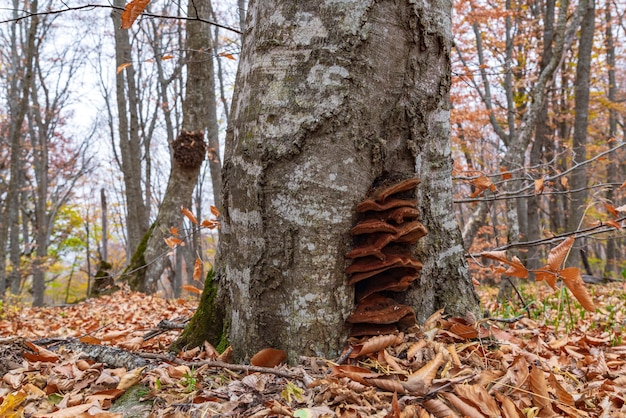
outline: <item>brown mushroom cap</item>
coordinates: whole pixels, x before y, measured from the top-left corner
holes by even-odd
[[[347,320],[348,323],[389,324],[398,323],[407,324],[415,321],[415,315],[413,309],[409,306],[400,304],[392,299],[377,294],[373,294],[357,303],[354,311]]]
[[[398,292],[405,291],[419,276],[419,271],[412,268],[400,267],[402,268],[392,268],[359,282],[356,289],[357,300],[361,300],[372,294],[385,291]]]
[[[394,194],[412,190],[420,183],[420,180],[416,178],[410,178],[390,186],[386,186],[375,190],[371,193],[373,199],[379,202],[383,202],[388,197]]]
[[[419,239],[427,234],[426,228],[418,220],[413,222],[405,223],[395,227],[395,233],[372,232],[372,235],[359,245],[355,246],[350,252],[346,254],[346,258],[357,258],[361,257],[374,256],[380,259],[384,258],[380,251],[389,244],[393,242],[412,244],[416,243]],[[367,228],[377,226],[380,230],[384,230],[382,224],[372,222]],[[353,230],[359,226],[358,224]]]
[[[406,221],[414,220],[419,217],[419,210],[414,207],[409,207],[404,206],[400,207],[387,210],[380,212],[370,212],[365,215],[365,220],[393,221],[397,224],[400,224]]]
[[[373,256],[363,257],[356,260],[349,266],[346,268],[345,272],[349,274],[373,271],[383,268],[400,267],[412,267],[420,269],[422,268],[422,263],[418,260],[414,258],[408,249],[396,246],[391,246],[384,249],[382,253],[384,257],[382,260]]]
[[[400,207],[415,207],[417,204],[417,200],[390,199],[382,203],[380,203],[373,199],[366,199],[358,205],[356,209],[357,213],[363,213],[369,211],[376,211],[378,212]]]

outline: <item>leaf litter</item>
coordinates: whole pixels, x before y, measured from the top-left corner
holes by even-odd
[[[196,301],[172,300],[125,291],[64,307],[4,309],[0,323],[0,417],[117,417],[130,416],[169,417],[279,417],[626,417],[626,346],[623,341],[626,324],[626,300],[623,283],[613,283],[592,288],[595,312],[587,312],[573,301],[570,306],[563,301],[562,292],[553,293],[548,287],[533,283],[528,288],[534,299],[531,317],[519,316],[507,320],[498,318],[475,321],[448,317],[440,310],[423,324],[396,334],[351,340],[339,359],[301,357],[299,365],[285,366],[281,350],[264,350],[251,365],[230,364],[229,351],[219,354],[210,344],[171,356],[166,349],[177,336],[181,327],[159,327],[159,324],[184,323],[195,311]],[[507,308],[495,302],[494,290],[482,289],[483,306],[495,315],[507,312]],[[124,409],[123,398],[135,389],[144,411],[139,413]]]

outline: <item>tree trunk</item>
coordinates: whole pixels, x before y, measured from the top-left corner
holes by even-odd
[[[181,206],[191,210],[192,197],[206,152],[204,133],[208,128],[210,144],[217,148],[218,126],[216,112],[216,102],[212,52],[211,28],[208,24],[192,20],[187,23],[186,41],[187,55],[187,80],[185,96],[183,103],[183,115],[182,132],[172,145],[173,155],[172,166],[167,188],[155,222],[155,226],[147,242],[145,253],[145,259],[148,263],[145,275],[144,291],[155,292],[159,280],[164,272],[174,272],[171,256],[164,256],[168,249],[163,239],[170,234],[170,229],[173,225],[182,231],[182,221]],[[211,5],[209,0],[200,0],[188,3],[188,16],[208,18],[211,14]],[[218,167],[211,167],[211,173],[214,190],[219,193],[221,181],[219,170],[219,153],[213,163]],[[193,257],[187,257],[187,269],[193,270]]]
[[[142,175],[142,153],[139,135],[138,110],[137,104],[138,98],[138,92],[135,82],[135,71],[132,64],[117,73],[116,78],[116,95],[118,111],[118,129],[121,160],[121,168],[124,180],[125,189],[126,207],[127,254],[132,254],[136,251],[149,227],[148,212],[141,185]],[[121,19],[119,11],[113,11],[111,15],[114,27],[115,43],[116,67],[125,64],[132,63],[132,58],[128,31],[120,29]],[[125,0],[115,0],[114,5],[122,9],[125,4]]]
[[[9,229],[11,222],[17,222],[19,210],[19,192],[23,129],[23,125],[29,106],[29,100],[34,74],[34,59],[36,52],[36,36],[40,17],[36,15],[39,1],[35,0],[30,3],[30,12],[34,17],[29,20],[30,25],[25,32],[27,35],[26,39],[20,39],[19,28],[17,21],[13,22],[11,28],[11,49],[10,53],[12,61],[10,69],[11,73],[10,80],[7,80],[8,89],[7,96],[9,100],[8,106],[10,123],[9,130],[9,141],[11,145],[10,168],[10,178],[6,198],[1,212],[0,227],[0,298],[3,299],[7,287],[6,270],[6,252],[9,235]],[[14,1],[14,17],[20,9],[18,1]],[[19,265],[13,267],[19,269]]]
[[[578,60],[576,70],[575,95],[575,110],[574,129],[572,149],[573,155],[572,164],[581,163],[586,159],[586,145],[588,129],[591,59],[593,43],[595,18],[595,0],[581,0],[581,6],[584,7],[579,41]],[[587,183],[586,165],[573,171],[570,177],[570,183],[572,191],[570,195],[570,205],[567,228],[569,232],[578,230],[586,209],[586,199],[589,193],[585,190]],[[577,240],[574,249],[569,256],[569,264],[577,268],[580,263],[578,247],[582,244]]]
[[[366,197],[375,180],[395,176],[421,178],[418,194],[422,220],[431,233],[419,248],[425,266],[419,284],[405,294],[421,320],[444,305],[449,313],[461,314],[478,309],[478,301],[470,281],[452,205],[449,111],[451,15],[451,1],[438,0],[422,5],[411,1],[394,3],[369,1],[323,4],[313,0],[301,1],[251,1],[227,138],[224,171],[224,207],[215,281],[206,286],[201,307],[177,345],[196,344],[206,337],[216,344],[227,333],[238,361],[248,358],[267,345],[286,350],[292,362],[299,355],[336,356],[342,349],[349,331],[345,323],[354,306],[354,291],[345,278],[346,258],[352,241],[348,233],[356,218],[355,206]]]
[[[545,150],[553,148],[550,146],[551,136],[551,129],[548,111],[549,107],[548,92],[547,92],[538,115],[537,124],[535,132],[535,139],[532,145],[530,156],[530,167],[538,167],[543,162],[549,164],[551,153]],[[540,66],[541,72],[548,64],[552,58],[552,46],[554,35],[555,9],[555,0],[547,0],[544,5],[543,51]],[[540,208],[540,196],[535,196],[528,199],[527,207],[528,209],[528,220],[525,239],[529,241],[539,240],[541,231]],[[541,267],[542,263],[542,248],[538,246],[529,248],[528,252],[525,257],[525,264],[528,269],[537,269]],[[532,280],[535,273],[531,273]],[[546,162],[543,158],[548,157]],[[540,169],[539,173],[544,173]]]
[[[605,35],[608,84],[608,91],[607,98],[610,103],[615,103],[617,90],[616,77],[616,56],[615,45],[612,26],[611,7],[611,3],[607,2],[605,6]],[[615,278],[619,277],[619,252],[616,244],[617,234],[613,234],[606,242],[606,262],[603,276]],[[618,169],[621,155],[617,152],[612,152],[609,156],[609,161],[607,167],[607,183],[618,183],[620,179]],[[611,145],[615,144],[617,140],[617,111],[613,108],[609,108],[609,115],[608,137]],[[606,199],[612,203],[615,193],[615,185],[607,190]]]

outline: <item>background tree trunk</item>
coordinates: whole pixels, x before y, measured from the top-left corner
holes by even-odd
[[[226,328],[237,359],[245,359],[267,345],[286,350],[293,361],[299,355],[336,356],[343,347],[349,330],[344,323],[354,305],[354,293],[343,272],[347,265],[345,256],[352,244],[348,232],[355,220],[355,207],[365,197],[375,180],[393,175],[423,179],[418,189],[423,220],[431,232],[420,252],[424,259],[424,273],[417,288],[406,294],[422,319],[444,304],[451,314],[477,310],[478,301],[471,287],[451,201],[451,164],[449,140],[450,28],[451,2],[444,0],[420,7],[411,2],[399,3],[364,1],[324,5],[312,0],[297,2],[277,0],[249,3],[247,25],[226,143],[223,211],[215,284],[206,286],[201,307],[177,345],[199,343],[207,335],[216,344]],[[217,285],[217,296],[208,297]]]
[[[170,235],[170,227],[175,226],[183,231],[182,225],[183,217],[180,210],[182,205],[191,211],[192,196],[206,152],[204,136],[208,128],[209,142],[219,152],[218,137],[218,130],[213,62],[212,52],[211,25],[193,20],[187,22],[186,35],[187,61],[187,81],[183,109],[182,132],[172,145],[173,153],[172,166],[167,188],[154,227],[147,242],[145,253],[145,259],[148,263],[146,271],[144,290],[151,292],[156,290],[158,282],[164,271],[174,271],[171,257],[164,256],[168,249],[163,239]],[[189,1],[188,16],[193,17],[209,18],[211,14],[210,0]],[[219,153],[212,163],[217,164],[217,168],[211,166],[211,174],[214,190],[219,193],[221,185]],[[189,256],[185,257],[187,269],[192,273],[194,255],[193,250],[187,250]],[[193,138],[192,142],[183,144],[189,137]],[[181,277],[178,277],[175,282],[180,283]],[[184,252],[184,247],[176,250]],[[193,160],[193,164],[188,163]]]
[[[608,83],[607,94],[607,98],[610,104],[615,103],[617,98],[616,69],[616,56],[615,45],[612,26],[612,20],[611,3],[607,1],[605,5],[605,36],[606,58],[608,67],[607,72],[607,79]],[[606,277],[618,278],[620,273],[619,268],[619,249],[616,241],[619,235],[615,233],[607,240],[606,249],[606,262],[603,275]],[[616,185],[620,182],[619,172],[619,166],[621,153],[614,152],[609,155],[609,159],[607,167],[607,182],[615,184],[606,191],[606,198],[612,205],[614,200]],[[615,145],[617,141],[617,111],[612,107],[608,109],[609,115],[608,137],[611,145]]]
[[[125,64],[132,63],[116,74],[116,93],[118,116],[118,130],[121,159],[121,168],[124,179],[126,206],[127,254],[133,254],[138,248],[149,227],[148,207],[144,199],[144,194],[141,186],[142,176],[142,150],[139,132],[138,90],[135,84],[135,71],[132,62],[129,34],[128,30],[121,30],[121,12],[116,10],[111,13],[114,28],[116,67]],[[121,9],[125,6],[125,0],[115,0],[114,5]]]
[[[39,19],[36,15],[28,21],[30,25],[24,30],[25,39],[20,32],[21,25],[16,21],[11,24],[11,76],[7,82],[9,102],[7,104],[10,122],[8,135],[11,146],[10,167],[10,178],[4,203],[2,209],[0,223],[0,298],[4,299],[4,295],[7,287],[6,264],[6,253],[10,227],[12,223],[18,223],[19,203],[20,169],[21,165],[22,141],[24,122],[29,105],[30,90],[33,84],[34,67],[34,59],[36,52],[36,37]],[[30,13],[36,14],[39,3],[35,0],[30,3]],[[14,16],[17,16],[19,8],[18,1],[13,0]],[[14,290],[13,283],[16,277],[12,277],[10,288]],[[13,265],[13,269],[19,270],[19,265]]]
[[[581,0],[581,6],[583,10],[578,52],[578,60],[576,70],[575,95],[575,111],[574,130],[572,148],[573,155],[572,164],[583,162],[586,158],[586,146],[588,130],[591,60],[595,21],[595,0]],[[572,231],[577,231],[586,209],[586,199],[589,193],[586,189],[587,181],[586,165],[572,171],[570,179],[571,191],[568,215],[567,230]],[[579,239],[569,256],[569,266],[580,267],[580,257],[578,249],[581,244]]]

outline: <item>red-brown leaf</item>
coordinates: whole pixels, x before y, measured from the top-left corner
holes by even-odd
[[[124,10],[121,16],[121,29],[129,29],[142,12],[143,12],[150,2],[150,0],[133,0],[126,5]]]
[[[201,280],[202,270],[202,262],[200,258],[196,258],[194,266],[193,276],[193,280],[198,282]]]
[[[187,217],[190,221],[191,222],[196,225],[198,224],[198,221],[194,214],[188,209],[182,206],[181,207],[181,211],[184,216]]]
[[[556,272],[560,270],[570,250],[573,245],[575,240],[575,236],[570,236],[558,245],[550,250],[548,258],[548,265],[545,267],[550,271]]]
[[[181,286],[182,289],[187,291],[191,293],[198,294],[202,294],[202,290],[192,285],[188,284],[185,284]]]
[[[585,309],[591,312],[595,312],[595,306],[592,299],[585,286],[579,269],[574,267],[569,267],[559,272],[560,275],[565,285],[572,293]]]

